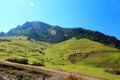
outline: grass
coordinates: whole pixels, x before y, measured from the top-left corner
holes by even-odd
[[[109,74],[111,73],[107,73],[102,69],[104,68],[97,68],[92,66],[80,65],[63,65],[65,66],[59,65],[47,65],[46,67],[59,70],[67,71],[71,72],[75,72],[80,73],[85,75],[98,77],[110,80],[120,80],[120,76],[119,75]]]
[[[46,49],[45,52],[46,53],[44,57],[44,59],[49,59],[46,61],[51,62],[52,62],[56,64],[64,63],[65,64],[71,64],[69,60],[68,59],[69,56],[76,53],[82,53],[83,55],[87,53],[88,53],[88,57],[86,57],[81,60],[78,59],[76,62],[76,63],[80,63],[84,62],[85,64],[85,61],[88,65],[87,61],[88,62],[91,64],[96,62],[97,63],[99,62],[100,63],[106,59],[106,56],[113,59],[113,60],[116,59],[117,56],[119,58],[120,58],[119,56],[120,54],[118,53],[120,53],[118,49],[108,46],[106,46],[96,42],[88,40],[89,39],[80,39],[78,40],[74,38],[70,39],[70,40],[59,43],[53,45],[53,47]],[[115,57],[112,57],[114,55]],[[76,57],[79,58],[81,57]]]
[[[43,42],[39,42],[32,40],[33,41],[28,41],[26,37],[21,37],[21,40],[20,37],[3,37],[6,39],[10,40],[10,42],[0,42],[0,52],[1,60],[5,60],[9,58],[27,58],[29,62],[29,64],[32,64],[34,62],[45,62],[43,63],[47,66],[46,67],[55,69],[64,70],[72,72],[72,71],[79,72],[83,74],[105,78],[111,80],[120,80],[120,75],[116,75],[108,73],[105,72],[103,68],[100,68],[100,64],[106,64],[106,61],[110,59],[109,63],[114,63],[117,59],[120,65],[120,50],[110,46],[106,46],[97,42],[92,41],[88,39],[77,39],[73,38],[66,41],[54,44],[51,44]],[[82,56],[78,55],[72,58],[75,60],[75,62],[73,65],[68,58],[71,55],[76,54],[81,52]],[[45,53],[46,54],[42,54],[41,52]],[[98,66],[99,64],[99,68]]]
[[[50,45],[47,43],[32,41],[32,42],[27,40],[27,38],[25,37],[21,37],[21,39],[20,41],[20,37],[4,37],[4,38],[9,40],[12,42],[1,42],[0,45],[0,52],[1,60],[5,60],[9,58],[28,58],[30,64],[33,62],[42,60],[42,58],[43,54],[39,53],[41,52],[45,49],[47,45]]]
[[[46,63],[45,61],[47,67],[59,69],[61,70],[74,71],[89,75],[100,77],[112,80],[120,80],[120,76],[119,75],[109,74],[111,73],[106,73],[103,68],[96,68],[96,66],[100,66],[99,67],[102,65],[105,65],[107,60],[110,59],[110,62],[113,63],[117,60],[119,60],[120,63],[120,51],[117,49],[113,47],[107,46],[104,45],[97,42],[91,41],[88,39],[80,39],[78,40],[74,38],[70,39],[70,40],[59,43],[53,45],[53,47],[46,49],[45,52],[46,53],[44,57],[46,61]],[[78,53],[82,53],[82,55],[86,55],[87,53],[87,57],[79,56],[78,55],[74,57],[75,63],[73,64],[72,65],[69,59],[68,61],[68,57],[71,55],[75,54]]]

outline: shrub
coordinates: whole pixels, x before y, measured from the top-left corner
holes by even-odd
[[[22,58],[22,59],[10,58],[6,60],[8,61],[18,63],[24,64],[28,64],[28,59]]]
[[[110,69],[106,68],[104,69],[106,73],[107,72],[114,74],[119,75],[120,75],[120,70],[118,69]]]
[[[0,42],[10,42],[12,41],[8,39],[4,39],[0,38]]]
[[[33,64],[31,65],[38,66],[45,66],[43,62],[42,63],[40,62],[33,62]]]

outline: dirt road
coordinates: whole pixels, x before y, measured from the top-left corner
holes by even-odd
[[[104,80],[106,79],[91,76],[86,75],[78,73],[72,72],[73,73],[69,72],[56,70],[51,69],[43,67],[34,66],[21,64],[15,63],[4,61],[0,61],[0,64],[3,64],[11,66],[20,68],[29,69],[43,73],[50,75],[52,76],[48,78],[45,78],[45,80],[73,80],[69,78],[72,76],[74,76],[78,78],[77,80]]]

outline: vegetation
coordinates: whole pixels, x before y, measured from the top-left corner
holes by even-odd
[[[0,38],[0,42],[10,42],[10,40],[8,39],[4,39]]]
[[[24,64],[28,64],[28,59],[18,59],[14,58],[16,59],[12,58],[8,58],[7,61],[18,63]]]
[[[6,39],[11,41],[0,42],[0,52],[1,60],[11,60],[15,61],[23,59],[27,59],[29,64],[37,65],[38,66],[45,65],[45,67],[62,70],[79,72],[85,74],[89,75],[94,76],[100,77],[112,80],[120,80],[120,75],[119,75],[110,74],[113,73],[117,74],[120,69],[120,50],[115,48],[114,46],[107,46],[103,44],[93,41],[92,41],[89,39],[84,38],[80,39],[72,38],[68,40],[63,42],[57,43],[52,44],[38,41],[34,41],[33,39],[29,40],[27,40],[27,37],[19,36],[17,36],[12,37],[3,37],[0,39]],[[107,72],[111,72],[109,73]],[[24,60],[23,61],[24,63]]]
[[[0,59],[3,60],[7,60],[17,62],[22,61],[20,62],[24,61],[23,62],[25,61],[26,64],[28,60],[29,65],[30,64],[32,64],[34,62],[41,62],[43,61],[43,57],[42,57],[44,54],[43,50],[47,48],[48,45],[49,47],[49,44],[47,43],[41,42],[37,42],[33,40],[34,41],[28,41],[26,37],[19,37],[13,36],[15,37],[4,37],[0,39],[5,39],[10,40],[10,42],[6,41],[2,42],[0,42],[0,54],[1,58]]]
[[[120,69],[119,65],[118,65],[120,61],[120,51],[114,47],[106,46],[97,42],[92,41],[88,39],[83,38],[81,39],[72,38],[72,39],[59,43],[53,45],[53,47],[49,48],[48,47],[45,51],[44,60],[45,58],[46,67],[49,67],[58,69],[62,70],[60,69],[71,71],[76,71],[82,73],[89,74],[87,75],[92,75],[113,80],[115,79],[118,80],[120,79],[120,76],[115,75],[107,73],[103,70],[106,68],[110,68],[111,70],[113,65],[114,68],[116,65],[117,69]],[[111,66],[106,64],[108,63],[112,65],[111,68],[109,67]],[[54,62],[54,66],[53,64]],[[65,65],[62,65],[63,64]],[[88,67],[89,66],[91,67]]]
[[[97,31],[94,31],[81,28],[64,28],[57,26],[53,26],[42,22],[36,21],[32,21],[34,22],[28,22],[24,23],[21,27],[20,25],[15,28],[12,29],[8,32],[6,34],[2,32],[1,31],[0,36],[22,36],[20,35],[28,37],[28,40],[35,39],[33,40],[47,42],[55,43],[67,40],[73,37],[75,37],[79,39],[83,38],[87,38],[94,41],[99,42],[106,45],[111,45],[119,49],[120,49],[120,40],[117,39],[113,36],[109,36]]]
[[[42,63],[40,62],[33,62],[33,64],[31,65],[38,66],[45,66],[43,61]]]
[[[0,75],[3,76],[8,75],[6,77],[10,79],[11,80],[15,80],[13,79],[18,80],[25,80],[38,79],[42,79],[42,78],[45,74],[32,70],[21,68],[23,67],[19,68],[14,66],[14,67],[9,65],[1,64],[0,65]]]

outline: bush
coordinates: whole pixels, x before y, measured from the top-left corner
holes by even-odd
[[[28,59],[23,58],[23,59],[10,58],[6,60],[8,61],[18,63],[24,64],[28,64]]]
[[[106,73],[107,72],[114,74],[119,75],[120,75],[120,70],[118,69],[110,69],[106,68],[104,69]]]
[[[8,39],[4,39],[0,38],[0,42],[10,42],[12,41]]]
[[[45,66],[44,63],[38,62],[33,62],[33,64],[31,65],[38,66]]]

